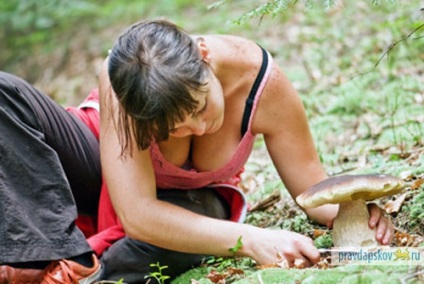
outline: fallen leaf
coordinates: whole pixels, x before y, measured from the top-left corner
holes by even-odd
[[[278,261],[274,264],[278,267],[285,269],[289,269],[290,267],[290,266],[287,260],[286,259],[282,259]]]
[[[407,194],[408,193],[405,193],[401,195],[394,200],[388,200],[384,206],[385,211],[389,214],[399,212],[406,198]]]
[[[314,228],[313,237],[314,239],[318,238],[318,237],[326,234],[326,231],[325,230],[315,229]]]
[[[394,238],[394,240],[397,246],[411,246],[411,244],[413,244],[415,240],[415,237],[405,232],[396,232]]]
[[[421,187],[421,186],[424,182],[424,179],[418,179],[414,181],[410,186],[411,190],[415,190]]]
[[[294,268],[301,269],[306,267],[306,261],[303,259],[295,259],[294,264]]]
[[[326,269],[330,267],[330,262],[329,264],[328,258],[321,258],[319,262],[315,265],[316,268],[321,269]],[[328,257],[331,258],[331,256]]]
[[[241,275],[244,274],[244,270],[239,268],[231,267],[229,269],[228,268],[229,276],[239,274]]]
[[[216,283],[225,283],[225,278],[227,277],[227,274],[222,274],[215,270],[213,270],[206,276],[211,282]],[[222,282],[223,280],[224,282]]]
[[[285,269],[289,269],[290,267],[290,266],[286,258],[285,258],[278,252],[277,251],[276,256],[277,256],[276,261],[274,264],[276,265],[276,267],[284,268]]]

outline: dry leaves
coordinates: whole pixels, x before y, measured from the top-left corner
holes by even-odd
[[[408,234],[410,233],[402,232],[396,232],[394,236],[394,241],[397,247],[398,246],[411,246],[413,245],[415,240],[415,236]]]
[[[418,179],[414,181],[413,181],[410,186],[411,190],[416,190],[421,187],[421,186],[424,182],[424,179]]]
[[[327,231],[319,229],[314,229],[313,234],[313,239],[315,239],[323,235],[326,235],[327,233]]]
[[[389,214],[399,212],[406,199],[408,195],[409,191],[408,191],[399,196],[394,200],[388,200],[384,206],[385,211]],[[416,190],[420,188],[424,182],[424,179],[418,178],[420,179],[413,180],[409,185],[410,189],[412,190]],[[407,177],[408,179],[411,177]]]
[[[306,268],[306,264],[304,260],[302,259],[296,259],[294,263],[293,267],[290,267],[288,263],[285,259],[275,262],[274,263],[266,265],[260,265],[256,267],[259,269],[277,268],[288,269],[293,268],[297,269],[301,269]],[[331,266],[329,260],[330,257],[321,257],[318,263],[317,263],[313,266],[309,267],[311,268],[326,269],[330,267]]]
[[[225,272],[219,272],[215,270],[212,270],[206,277],[213,283],[221,284],[225,284],[227,278],[232,276],[235,275],[243,275],[244,273],[245,272],[241,269],[233,267],[229,267]],[[193,279],[191,284],[196,284],[196,282],[193,283]]]
[[[389,214],[399,212],[406,198],[408,193],[406,192],[405,192],[394,200],[390,200],[386,202],[386,203],[384,206],[385,211]]]

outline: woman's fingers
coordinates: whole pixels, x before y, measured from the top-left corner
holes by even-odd
[[[375,204],[372,204],[368,205],[368,208],[370,216],[369,223],[369,227],[372,229],[376,228],[376,227],[379,222],[382,215],[382,212],[380,208]]]
[[[386,214],[384,210],[380,208],[375,204],[369,204],[369,210],[370,216],[369,225],[371,229],[376,229],[376,233],[375,237],[378,242],[384,245],[389,245],[392,239],[394,228],[389,215]]]
[[[280,259],[279,263],[282,264],[286,263],[290,267],[308,267],[318,262],[320,258],[319,252],[313,243],[312,239],[305,236],[299,234],[295,234],[291,233],[289,239],[289,240],[283,248],[273,247],[276,251],[277,255],[277,259]]]

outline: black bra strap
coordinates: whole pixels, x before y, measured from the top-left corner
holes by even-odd
[[[253,105],[257,91],[264,76],[267,68],[268,66],[268,55],[266,51],[266,50],[261,47],[262,52],[263,56],[263,61],[260,70],[247,99],[242,120],[241,132],[242,138],[246,132],[247,132],[249,120],[251,115]]]

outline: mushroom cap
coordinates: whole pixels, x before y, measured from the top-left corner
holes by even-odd
[[[331,203],[334,204],[361,199],[368,201],[369,200],[373,200],[384,196],[388,196],[396,194],[402,191],[405,186],[405,182],[401,179],[395,176],[379,174],[363,174],[359,175],[346,175],[330,177],[311,187],[296,198],[297,203],[304,208],[314,208],[322,205]]]

